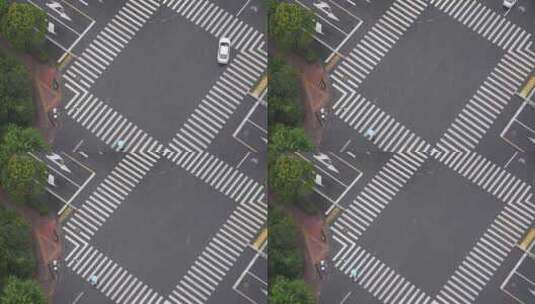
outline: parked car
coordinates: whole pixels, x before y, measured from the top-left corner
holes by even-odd
[[[230,50],[231,44],[230,39],[229,39],[225,37],[221,37],[219,40],[219,43],[217,56],[217,60],[219,64],[228,64],[230,57]]]
[[[515,4],[517,0],[503,0],[503,7],[506,9],[511,9]]]

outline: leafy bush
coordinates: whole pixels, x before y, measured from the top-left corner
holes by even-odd
[[[7,281],[7,283],[3,289],[2,294],[0,300],[0,304],[46,304],[47,301],[42,290],[35,281],[31,280],[21,280],[14,277],[10,277]]]
[[[301,123],[303,116],[303,111],[300,102],[300,87],[299,76],[296,70],[291,67],[278,58],[271,58],[269,63],[268,76],[269,85],[268,96],[268,118],[270,125],[280,123],[291,126],[295,126]]]
[[[35,115],[35,107],[32,98],[32,90],[31,83],[28,72],[24,65],[19,62],[14,58],[0,53],[0,127],[9,123],[13,123],[22,126],[28,126],[33,123]]]
[[[271,286],[270,291],[270,297],[269,304],[311,304],[315,303],[315,299],[313,295],[312,290],[307,286],[303,280],[292,280],[282,277],[277,277]]]
[[[268,267],[269,277],[272,278],[279,276],[284,276],[290,278],[296,278],[302,275],[303,269],[303,258],[302,253],[298,247],[299,241],[299,234],[296,226],[293,220],[282,211],[276,208],[270,208],[269,213],[268,225],[269,229],[268,240]]]
[[[17,214],[14,211],[6,209],[0,206],[0,286],[7,276],[15,276],[19,278],[24,279],[31,277],[35,269],[36,264],[32,249],[32,242],[30,226]]]

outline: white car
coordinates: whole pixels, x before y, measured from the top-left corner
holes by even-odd
[[[503,0],[503,7],[507,9],[511,9],[515,4],[517,0]]]
[[[230,50],[231,44],[230,39],[229,39],[225,37],[221,37],[219,40],[219,43],[217,57],[217,62],[220,64],[228,64],[230,57]]]

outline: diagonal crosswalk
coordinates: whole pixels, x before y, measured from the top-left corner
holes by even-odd
[[[505,50],[525,50],[529,45],[532,35],[503,16],[500,12],[496,12],[482,4],[482,2],[473,0],[431,0],[430,3],[459,22],[466,26],[492,43]]]
[[[143,26],[160,7],[159,1],[153,0],[128,0],[102,30],[98,33],[96,37],[82,53],[76,57],[72,64],[67,69],[64,74],[77,82],[85,89],[89,89],[101,75],[111,64],[116,57],[124,50],[127,45],[140,30]]]
[[[73,215],[68,220],[63,227],[67,231],[77,233],[85,242],[89,242],[99,229],[141,181],[158,160],[160,156],[154,153],[148,152],[149,153],[128,154],[115,166],[108,176],[98,185],[96,189],[82,205],[80,208],[75,210]]]
[[[85,244],[79,246],[69,254],[65,260],[66,266],[85,280],[89,282],[91,277],[94,276],[98,278],[95,288],[115,303],[123,304],[165,304],[165,298],[160,295],[152,288],[130,273],[126,269],[98,250],[91,246]],[[76,236],[72,234],[66,234],[66,239],[74,244],[80,244],[75,240]]]
[[[417,0],[395,0],[393,3],[358,43],[356,47],[345,58],[335,69],[332,74],[348,83],[348,85],[355,89],[359,88],[365,79],[375,68],[411,26],[422,12],[426,9],[428,5],[427,1]]]

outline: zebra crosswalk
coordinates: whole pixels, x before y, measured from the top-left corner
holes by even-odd
[[[352,279],[377,298],[386,304],[394,303],[415,304],[433,304],[433,299],[422,290],[417,287],[390,267],[361,247],[359,246],[346,253],[352,253],[348,257],[342,256],[332,261],[335,263],[335,267],[348,276],[351,276],[351,269],[358,269],[357,275]]]
[[[500,14],[487,7],[479,1],[471,0],[465,0],[461,1],[455,0],[431,0],[430,3],[445,13],[451,16],[456,20],[466,26],[492,43],[505,50],[512,50],[525,49],[532,35]]]
[[[223,73],[184,124],[173,138],[170,147],[176,151],[202,151],[207,149],[246,95],[253,87],[267,68],[267,53],[265,49],[265,38],[263,34],[241,20],[210,1],[176,0],[164,0],[162,3],[204,30],[218,38],[224,36],[230,39],[232,47],[238,50],[237,54]]]
[[[63,228],[67,233],[79,235],[85,242],[89,242],[92,237],[120,205],[130,193],[150,170],[160,157],[157,153],[147,152],[149,153],[126,154],[124,158],[115,166],[108,176],[98,185],[96,189],[82,205],[74,213],[65,224]]]
[[[88,245],[83,245],[72,251],[65,260],[66,266],[85,280],[89,282],[91,277],[98,277],[95,288],[115,303],[136,304],[165,304],[165,298],[160,295],[152,288],[122,267],[112,259],[93,247]],[[74,235],[66,234],[66,239],[74,244],[78,244]]]
[[[456,172],[475,184],[483,190],[489,193],[506,204],[514,202],[520,198],[526,196],[531,190],[531,186],[520,179],[511,173],[479,154],[474,152],[468,152],[466,153],[454,153],[441,155],[433,154],[436,158]]]
[[[263,199],[263,194],[252,200],[242,201],[211,240],[189,269],[186,274],[175,287],[169,296],[170,301],[179,304],[202,304],[207,302],[209,298],[241,255],[244,250],[251,242],[264,225],[267,217],[267,206]]]
[[[356,93],[336,76],[332,76],[333,81],[332,86],[345,93],[337,100],[333,106],[334,113],[337,117],[345,122],[351,127],[364,136],[367,129],[372,129],[377,132],[372,141],[377,147],[383,151],[394,152],[398,153],[415,151],[422,152],[428,151],[430,147],[422,138],[398,122],[391,116],[361,95]]]
[[[264,34],[258,31],[232,14],[210,1],[206,0],[199,1],[189,0],[163,0],[162,4],[167,6],[193,23],[218,38],[223,36],[230,39],[232,47],[238,50],[252,53],[256,52],[257,59],[262,60],[266,53],[260,50],[264,47],[265,41]]]
[[[512,50],[508,50],[487,78],[457,116],[448,128],[437,144],[437,148],[442,151],[469,151],[474,149],[506,106],[535,66],[535,57],[524,52],[519,52]]]
[[[69,66],[64,75],[68,76],[86,89],[89,89],[106,69],[110,66],[113,61],[123,50],[143,26],[160,7],[160,2],[156,0],[128,0],[125,4],[97,35],[96,37],[82,53],[76,57],[73,63]]]
[[[245,97],[263,73],[267,65],[267,57],[253,60],[244,53],[238,53],[235,58],[220,77],[202,100],[177,133],[169,144],[176,151],[201,151],[207,149],[210,143],[213,141]]]
[[[490,280],[529,227],[535,218],[535,205],[531,200],[533,194],[525,192],[516,199],[509,202],[496,218],[476,244],[456,269],[453,274],[436,296],[438,303],[448,304],[451,303],[474,303],[477,297]]]
[[[221,193],[227,196],[231,199],[241,204],[248,201],[258,200],[258,197],[263,197],[265,191],[264,186],[237,169],[221,160],[218,157],[207,152],[197,153],[174,153],[170,152],[163,154],[173,162],[186,170]],[[262,215],[266,210],[261,210]]]
[[[161,147],[157,140],[135,125],[130,120],[107,104],[91,94],[84,93],[76,88],[74,83],[69,82],[64,85],[75,93],[74,97],[65,105],[66,114],[108,145],[113,145],[120,140],[124,143],[120,151],[127,152],[138,152],[155,151]]]
[[[359,239],[367,229],[396,195],[419,169],[429,156],[426,153],[418,152],[412,153],[399,153],[393,154],[389,160],[371,180],[366,185],[356,198],[344,211],[331,226],[332,230],[338,233],[342,233],[349,236],[355,241]]]
[[[335,69],[332,74],[345,81],[354,89],[358,89],[364,80],[375,68],[415,21],[428,5],[427,1],[419,0],[395,0],[394,2],[359,42],[356,46]]]

